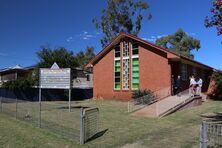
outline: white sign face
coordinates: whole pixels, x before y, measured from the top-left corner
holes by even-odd
[[[53,69],[49,69],[43,68],[41,69],[40,70],[40,88],[55,89],[69,89],[70,87],[70,83],[71,69],[69,68]]]

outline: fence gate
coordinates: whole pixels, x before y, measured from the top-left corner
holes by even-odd
[[[80,117],[81,118],[80,121],[80,144],[84,144],[86,141],[92,138],[99,132],[99,109],[97,108],[81,108]]]
[[[222,121],[202,121],[202,123],[200,129],[200,148],[222,148]]]

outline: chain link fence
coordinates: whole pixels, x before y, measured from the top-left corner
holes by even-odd
[[[222,146],[222,121],[202,121],[202,123],[200,129],[200,148],[221,148]]]
[[[88,139],[92,138],[95,134],[99,132],[99,112],[98,108],[82,107],[81,105],[77,106],[77,104],[72,100],[71,110],[69,112],[69,103],[66,101],[48,101],[44,100],[40,102],[36,101],[29,101],[28,99],[24,100],[19,99],[15,96],[2,95],[0,90],[0,112],[16,118],[16,119],[25,121],[29,123],[64,137],[76,141],[81,143],[79,144],[84,144]],[[84,128],[84,130],[80,129]]]

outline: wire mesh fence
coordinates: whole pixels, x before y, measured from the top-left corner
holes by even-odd
[[[29,123],[42,128],[59,135],[63,137],[68,138],[75,141],[80,142],[80,135],[83,135],[84,142],[82,144],[97,133],[99,130],[99,111],[100,110],[88,107],[83,108],[82,106],[77,106],[73,100],[71,106],[71,110],[69,110],[69,103],[66,101],[48,101],[44,100],[40,102],[36,101],[22,100],[18,99],[15,97],[11,97],[5,96],[0,94],[0,112],[11,116],[16,118],[16,119],[25,121]],[[84,126],[84,131],[79,130]],[[83,116],[81,111],[85,114]]]
[[[222,121],[203,121],[200,128],[200,148],[221,148],[222,146]]]

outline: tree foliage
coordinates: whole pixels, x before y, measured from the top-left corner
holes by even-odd
[[[62,68],[74,68],[79,66],[79,64],[73,52],[66,49],[62,47],[57,48],[53,49],[52,49],[48,47],[41,47],[41,50],[40,50],[36,53],[39,60],[39,62],[37,64],[37,68],[50,68],[53,64],[55,62]]]
[[[80,51],[79,54],[78,52],[76,56],[79,66],[82,68],[95,56],[94,47],[87,47],[85,51]]]
[[[205,26],[208,27],[216,27],[217,31],[218,36],[219,35],[222,35],[222,0],[214,0],[212,4],[211,13],[211,15],[206,17],[205,20]]]
[[[185,56],[193,59],[194,57],[192,53],[190,52],[193,50],[198,50],[200,47],[200,42],[199,40],[194,38],[190,36],[185,32],[181,29],[178,29],[174,34],[168,35],[160,38],[156,40],[156,44],[165,48],[167,48],[172,51]]]
[[[77,53],[76,55],[71,51],[68,50],[63,47],[52,49],[48,47],[41,47],[41,50],[36,53],[39,60],[38,64],[37,65],[38,68],[50,68],[53,64],[55,62],[62,68],[71,68],[82,67],[86,64],[95,56],[94,47],[86,47],[86,49]]]
[[[125,32],[136,35],[138,34],[141,28],[141,23],[144,17],[145,12],[149,7],[148,3],[146,1],[138,0],[108,0],[107,3],[107,8],[103,9],[102,11],[102,15],[100,19],[94,18],[93,21],[97,29],[101,29],[105,36],[101,39],[101,43],[103,47],[105,46],[112,41],[112,39],[116,36],[121,32]],[[146,17],[151,18],[151,14],[148,15],[148,12]]]

